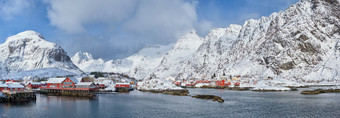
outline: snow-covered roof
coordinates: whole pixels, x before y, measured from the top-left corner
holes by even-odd
[[[69,77],[69,79],[73,81],[75,83],[81,82],[79,81],[74,77]]]
[[[49,80],[45,83],[61,83],[67,78],[49,78]],[[69,79],[73,81],[75,83],[79,82],[78,81],[77,79],[73,77],[69,77]]]
[[[88,85],[88,86],[92,84],[94,82],[79,82],[75,85],[77,86],[78,85]]]
[[[0,87],[8,87],[8,85],[6,84],[0,84]]]
[[[39,85],[43,83],[40,82],[29,82],[33,85]]]
[[[130,83],[115,83],[118,85],[130,85]]]
[[[102,77],[98,77],[97,80],[105,80],[107,78]]]
[[[7,86],[10,88],[24,88],[24,86],[20,84],[11,84]]]
[[[45,83],[61,83],[67,78],[49,78],[47,82]]]

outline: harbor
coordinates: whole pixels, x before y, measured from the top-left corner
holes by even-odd
[[[215,102],[211,100],[197,99],[190,96],[176,96],[137,91],[131,91],[128,93],[98,94],[98,97],[91,99],[87,97],[57,96],[47,96],[38,94],[35,102],[22,105],[12,104],[0,104],[0,108],[2,111],[0,117],[4,118],[11,117],[21,117],[23,116],[32,118],[43,117],[129,117],[207,117],[280,117],[284,116],[291,117],[339,117],[338,110],[340,106],[340,101],[338,100],[340,94],[335,94],[305,95],[301,95],[300,92],[309,88],[307,88],[297,91],[273,92],[236,91],[220,89],[188,88],[191,95],[209,94],[219,96],[226,101],[222,103]]]

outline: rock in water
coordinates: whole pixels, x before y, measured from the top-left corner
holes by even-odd
[[[207,99],[207,100],[211,99],[213,101],[217,101],[221,103],[225,101],[221,98],[221,97],[213,95],[196,95],[191,97],[202,99]]]

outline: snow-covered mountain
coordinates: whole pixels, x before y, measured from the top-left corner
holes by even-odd
[[[340,80],[339,70],[340,66],[339,56],[340,50],[339,44],[340,36],[340,0],[302,0],[283,11],[271,14],[269,17],[263,17],[257,20],[252,19],[245,22],[243,26],[235,25],[231,25],[226,28],[218,28],[214,29],[203,39],[197,36],[195,32],[189,33],[172,46],[172,49],[156,50],[160,53],[157,56],[145,55],[150,52],[154,55],[155,52],[144,49],[138,53],[125,59],[118,61],[111,61],[111,65],[105,65],[105,70],[125,73],[137,79],[141,79],[153,77],[164,78],[170,76],[177,77],[177,79],[200,78],[211,78],[212,74],[220,75],[223,73],[230,75],[239,75],[257,79],[267,78],[268,76],[297,82],[310,83],[333,83]]]
[[[72,61],[81,69],[86,72],[100,71],[103,72],[114,72],[127,74],[132,77],[139,78],[143,78],[153,69],[158,66],[162,59],[165,54],[171,49],[173,44],[170,44],[165,46],[161,45],[153,46],[149,46],[144,48],[137,53],[133,55],[123,59],[115,60],[110,60],[105,62],[101,59],[93,59],[91,54],[90,54],[86,52],[79,52],[75,54],[72,58]]]
[[[25,31],[12,36],[7,38],[3,44],[0,44],[0,65],[1,77],[6,78],[20,77],[19,73],[26,73],[23,71],[28,71],[36,69],[50,68],[48,70],[54,69],[55,70],[61,70],[69,72],[68,75],[73,73],[78,74],[83,73],[77,66],[73,64],[66,52],[57,44],[46,41],[42,35],[34,31]],[[33,72],[28,72],[31,73]],[[62,72],[65,73],[67,72]]]
[[[278,13],[274,13],[268,17],[263,17],[257,20],[252,19],[245,22],[243,26],[232,25],[225,29],[214,29],[204,40],[200,47],[189,61],[185,65],[181,64],[175,64],[163,70],[161,65],[155,69],[154,76],[164,78],[164,73],[185,74],[184,78],[198,78],[205,77],[209,78],[215,73],[220,75],[224,72],[225,74],[248,76],[259,79],[268,77],[269,76],[282,78],[298,82],[316,83],[323,82],[334,82],[340,79],[339,75],[340,61],[338,61],[340,50],[338,43],[340,39],[340,5],[338,0],[302,0],[283,11]],[[175,72],[166,70],[176,70]]]
[[[71,59],[73,63],[77,66],[82,70],[85,72],[102,71],[103,71],[104,66],[105,64],[104,60],[100,58],[98,59],[93,59],[92,55],[86,52],[77,52]]]

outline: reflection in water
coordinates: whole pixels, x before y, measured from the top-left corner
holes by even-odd
[[[33,118],[40,117],[77,117],[81,118],[96,117],[285,117],[340,117],[339,111],[340,109],[340,101],[338,100],[340,94],[336,93],[315,95],[301,95],[300,91],[282,92],[263,92],[241,91],[222,90],[210,89],[190,89],[190,95],[203,94],[209,94],[221,96],[225,101],[224,103],[220,103],[209,100],[196,99],[189,96],[174,96],[162,94],[149,93],[137,91],[133,91],[129,93],[101,94],[92,99],[81,97],[59,96],[46,96],[38,94],[36,102],[19,105],[0,104],[0,117],[35,117]]]

